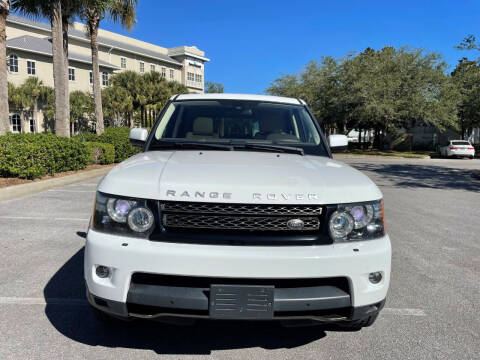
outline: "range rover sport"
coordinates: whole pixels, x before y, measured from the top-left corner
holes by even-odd
[[[348,142],[344,135],[331,135],[327,141],[306,103],[299,99],[254,95],[216,94],[188,94],[171,97],[150,132],[139,127],[131,130],[130,142],[142,147],[142,152],[124,161],[109,172],[98,185],[94,209],[87,237],[84,268],[88,299],[97,315],[121,318],[160,318],[175,317],[248,320],[303,320],[336,323],[353,329],[371,325],[384,305],[389,285],[391,261],[391,243],[385,231],[382,193],[368,177],[341,162],[333,160],[331,151],[344,148]]]

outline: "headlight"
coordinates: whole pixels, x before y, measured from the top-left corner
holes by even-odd
[[[155,223],[155,217],[146,200],[138,199],[130,199],[107,195],[101,193],[97,193],[94,213],[92,219],[92,229],[97,231],[122,235],[140,237],[146,238],[153,231]]]
[[[383,200],[371,202],[350,204],[340,204],[337,209],[330,217],[328,226],[330,235],[334,242],[343,242],[365,240],[377,238],[384,235],[384,223]]]

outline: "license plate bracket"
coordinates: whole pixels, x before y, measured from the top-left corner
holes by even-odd
[[[273,319],[274,292],[274,286],[248,285],[234,285],[212,284],[210,289],[209,313],[211,318],[216,319]]]

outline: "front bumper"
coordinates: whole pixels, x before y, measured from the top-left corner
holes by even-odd
[[[318,284],[292,291],[276,288],[274,301],[275,317],[280,314],[293,318],[316,318],[338,320],[362,318],[380,310],[383,305],[389,285],[391,261],[391,244],[388,236],[375,240],[330,245],[308,246],[246,246],[204,245],[156,242],[100,233],[89,229],[85,253],[85,278],[90,302],[98,308],[119,316],[153,317],[174,315],[181,316],[208,317],[208,288],[185,286],[175,283],[175,279],[203,279],[216,278],[215,283],[221,283],[238,282],[240,278],[245,283],[294,281],[300,283],[318,280]],[[150,282],[135,283],[132,279],[139,273],[159,277],[170,277],[169,284]],[[99,278],[94,271],[98,265],[109,266],[111,271],[109,278]],[[384,277],[379,284],[373,284],[368,280],[369,273],[381,271]],[[334,279],[343,279],[347,285],[336,287]]]

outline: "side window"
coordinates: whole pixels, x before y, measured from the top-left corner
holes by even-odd
[[[18,114],[14,114],[10,116],[10,118],[11,128],[13,133],[20,133],[21,131],[21,122],[20,115]]]
[[[10,54],[9,57],[9,71],[12,73],[18,73],[18,56],[15,54]]]
[[[35,75],[36,73],[36,62],[31,60],[28,60],[27,63],[27,74],[30,75]]]

